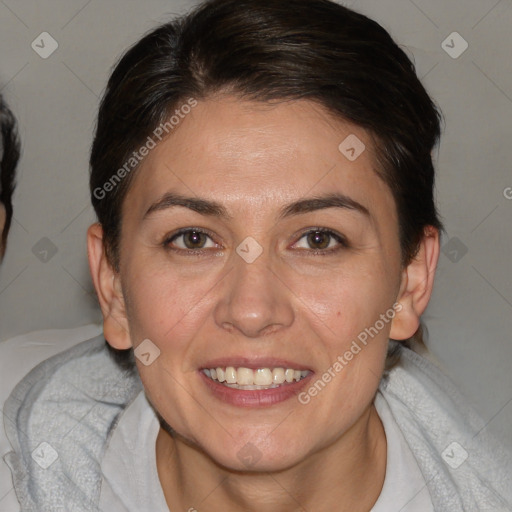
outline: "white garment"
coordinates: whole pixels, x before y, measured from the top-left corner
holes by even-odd
[[[159,427],[158,419],[142,391],[123,414],[113,435],[102,463],[103,477],[99,506],[101,510],[116,512],[132,512],[150,510],[154,512],[169,512],[160,483],[156,467],[155,445]],[[375,405],[385,429],[388,449],[385,482],[378,500],[370,512],[434,512],[426,484],[418,465],[393,416],[386,401],[379,392],[376,396]]]
[[[385,480],[380,496],[370,512],[434,512],[433,505],[426,485],[426,481],[410,448],[398,426],[385,399],[379,391],[376,395],[374,402],[376,409],[384,427],[387,443],[387,459]]]
[[[160,426],[157,416],[147,400],[144,392],[141,392],[124,412],[112,437],[102,462],[102,479],[99,509],[111,512],[136,512],[140,511],[163,512],[169,512],[158,476],[156,461],[156,441]]]

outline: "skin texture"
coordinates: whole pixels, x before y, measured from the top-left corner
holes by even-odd
[[[104,256],[101,225],[95,224],[88,229],[88,247],[91,272],[101,305],[106,339],[114,348],[136,347],[146,338],[159,348],[160,356],[150,365],[137,364],[148,398],[175,433],[161,429],[156,446],[159,476],[170,510],[260,510],[263,504],[266,511],[331,510],[368,511],[379,497],[385,476],[386,442],[383,428],[372,402],[384,367],[388,338],[406,339],[414,333],[430,297],[439,251],[439,236],[435,229],[427,230],[416,259],[406,268],[401,268],[397,212],[391,192],[375,173],[371,139],[363,129],[334,118],[316,104],[303,100],[272,105],[242,101],[233,96],[218,96],[199,103],[172,134],[146,156],[124,201],[119,274],[114,271]],[[313,371],[319,378],[350,346],[359,333],[376,322],[397,301],[402,310],[305,406],[294,397],[267,407],[241,408],[221,401],[209,392],[198,370],[217,357],[281,357]],[[278,219],[280,209],[291,202],[335,192],[344,194],[368,208],[369,216],[348,208],[329,208]],[[168,191],[220,202],[231,217],[223,219],[201,214],[180,206],[151,212],[144,220],[145,212]],[[365,143],[367,149],[354,161],[349,161],[337,148],[350,133]],[[253,263],[247,263],[235,250],[248,235],[258,242],[264,251]],[[166,244],[176,249],[199,248],[180,253],[165,248],[165,241],[180,228],[202,228],[210,234],[197,242],[188,234]],[[319,226],[347,238],[348,248],[329,235],[317,242],[306,234]],[[246,444],[256,447],[259,459],[248,468],[237,454]]]

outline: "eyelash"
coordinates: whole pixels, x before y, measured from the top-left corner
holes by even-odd
[[[302,232],[296,243],[302,239],[303,237],[312,233],[317,233],[326,234],[338,242],[338,247],[327,249],[300,249],[314,255],[325,256],[334,254],[341,250],[349,248],[350,246],[348,242],[344,237],[329,229],[320,227],[314,227]],[[210,249],[190,249],[174,248],[170,246],[172,242],[181,236],[190,232],[194,232],[206,235],[211,239],[213,239],[212,235],[209,231],[199,228],[184,228],[166,237],[162,244],[166,250],[189,255],[200,256],[205,251]]]

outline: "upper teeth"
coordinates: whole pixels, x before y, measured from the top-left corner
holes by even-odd
[[[276,368],[272,369],[268,368],[259,368],[254,370],[249,368],[229,366],[225,368],[220,367],[202,370],[209,377],[222,383],[239,385],[244,386],[266,386],[283,384],[285,381],[289,383],[300,380],[308,375],[309,371],[305,370],[301,371],[292,369]]]

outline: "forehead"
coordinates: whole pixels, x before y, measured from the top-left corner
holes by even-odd
[[[364,129],[329,115],[325,109],[310,101],[289,101],[272,104],[243,101],[230,95],[202,101],[181,119],[169,137],[158,144],[144,159],[131,186],[126,199],[131,211],[145,212],[158,197],[168,190],[178,191],[189,196],[207,197],[225,205],[228,210],[241,212],[251,209],[277,208],[300,197],[336,191],[378,210],[393,206],[390,191],[376,173],[372,142]]]

